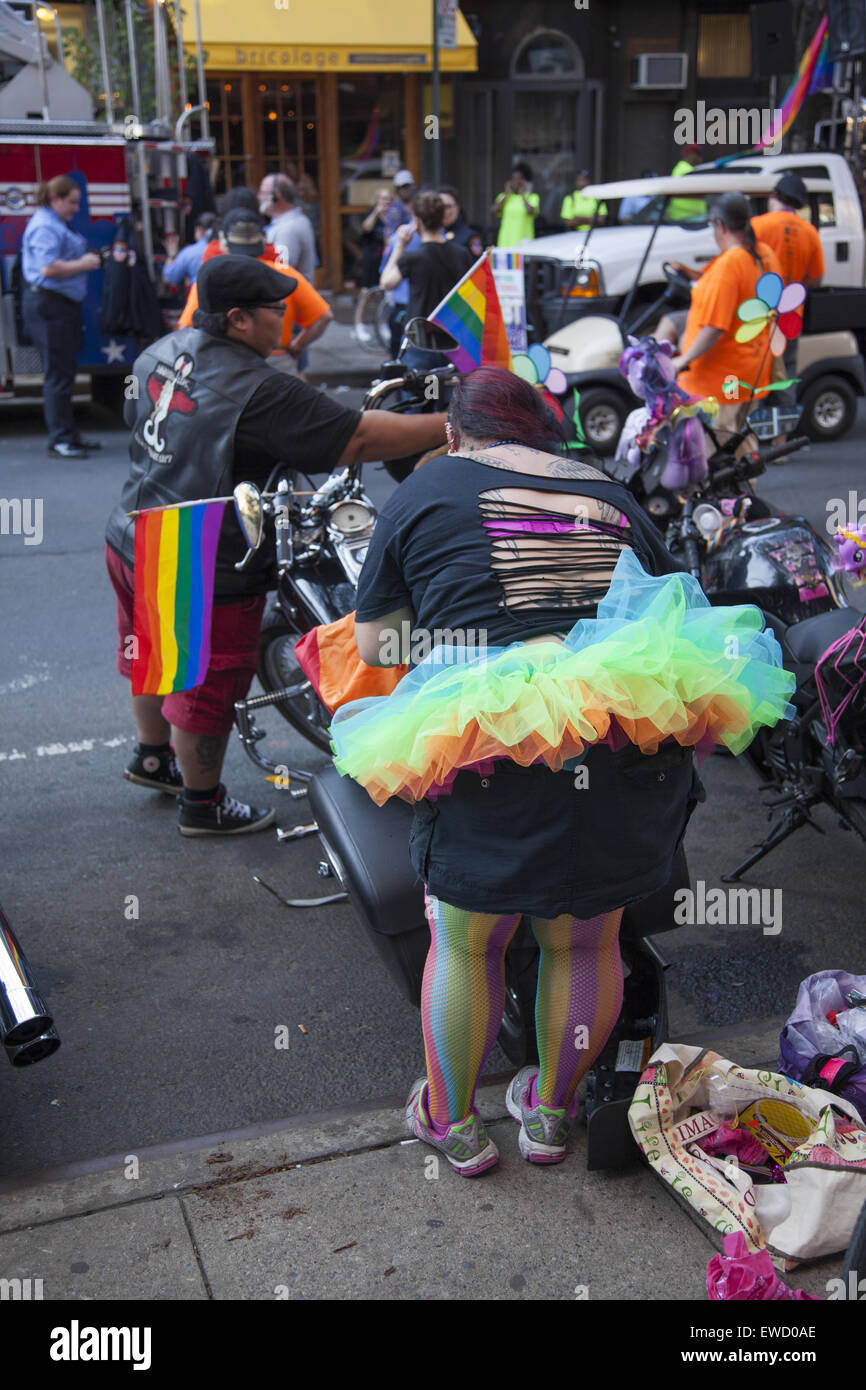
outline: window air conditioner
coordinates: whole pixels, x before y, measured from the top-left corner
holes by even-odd
[[[655,54],[650,53],[637,55],[632,61],[632,88],[638,90],[685,88],[687,84],[688,54],[684,53],[671,53]]]

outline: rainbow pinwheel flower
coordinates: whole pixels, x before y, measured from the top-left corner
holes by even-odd
[[[796,312],[806,299],[806,288],[801,282],[792,282],[786,286],[780,276],[772,271],[760,276],[755,288],[756,296],[746,300],[738,307],[737,316],[742,322],[735,335],[736,342],[748,342],[760,334],[768,325],[772,325],[770,348],[772,355],[778,357],[784,353],[788,341],[797,337],[802,331],[802,317]]]
[[[555,396],[563,395],[568,388],[566,377],[560,369],[552,367],[550,354],[547,348],[540,344],[533,344],[526,353],[517,353],[512,355],[512,369],[514,373],[529,383]]]

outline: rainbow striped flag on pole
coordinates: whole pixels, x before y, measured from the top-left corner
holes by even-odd
[[[468,373],[482,365],[496,365],[511,370],[511,354],[504,318],[495,283],[488,249],[428,317],[456,338],[460,347],[447,353],[460,373]]]
[[[135,640],[132,661],[132,693],[161,695],[193,688],[203,682],[210,659],[210,636],[217,547],[225,504],[224,499],[139,512],[135,518],[135,543],[133,628]]]

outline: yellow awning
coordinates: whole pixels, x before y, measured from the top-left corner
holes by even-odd
[[[260,70],[353,72],[432,71],[432,0],[323,0],[201,0],[202,41],[207,69],[214,71]],[[461,12],[457,11],[457,48],[440,48],[440,66],[443,72],[474,72],[477,68],[477,43]]]

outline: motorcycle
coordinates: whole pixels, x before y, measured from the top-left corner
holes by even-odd
[[[770,730],[763,729],[743,755],[762,779],[762,790],[774,794],[765,804],[777,815],[767,834],[752,854],[722,879],[726,882],[738,881],[742,875],[796,831],[807,826],[824,835],[824,829],[812,818],[812,809],[823,804],[837,817],[839,825],[866,843],[866,617],[852,608],[837,608],[788,625],[771,614],[767,618],[782,648],[785,667],[796,675],[797,685],[791,700],[795,708],[794,717]]]
[[[712,407],[693,400],[676,384],[671,364],[672,348],[651,338],[633,340],[622,357],[620,369],[634,393],[646,403],[628,416],[613,459],[601,461],[607,474],[629,488],[658,526],[671,553],[699,582],[713,605],[753,603],[789,624],[845,605],[846,601],[837,578],[830,549],[803,517],[783,517],[756,495],[752,481],[763,474],[768,463],[793,453],[811,442],[803,435],[773,449],[748,448],[753,422],[748,416],[740,431],[721,444],[710,422]]]
[[[700,583],[712,605],[755,603],[780,642],[786,667],[796,675],[795,717],[759,734],[743,755],[762,778],[762,789],[774,794],[767,807],[778,814],[763,842],[722,881],[733,882],[797,830],[807,825],[823,833],[810,813],[819,803],[830,807],[843,827],[866,840],[866,722],[863,718],[866,674],[860,653],[866,639],[860,613],[848,607],[840,577],[846,569],[858,577],[864,567],[862,537],[848,535],[837,557],[803,517],[782,517],[756,496],[752,483],[774,458],[786,456],[809,442],[806,437],[737,457],[751,432],[749,419],[722,447],[703,414],[678,424],[667,408],[680,398],[664,373],[664,352],[651,339],[629,348],[626,371],[637,368],[633,379],[648,403],[625,430],[614,460],[606,462],[606,471],[631,489],[660,527],[671,552]],[[713,447],[708,458],[689,445],[683,429],[703,428]],[[843,681],[839,718],[832,718],[833,684]],[[831,670],[821,671],[834,642],[839,660]],[[663,423],[640,433],[647,416]]]

